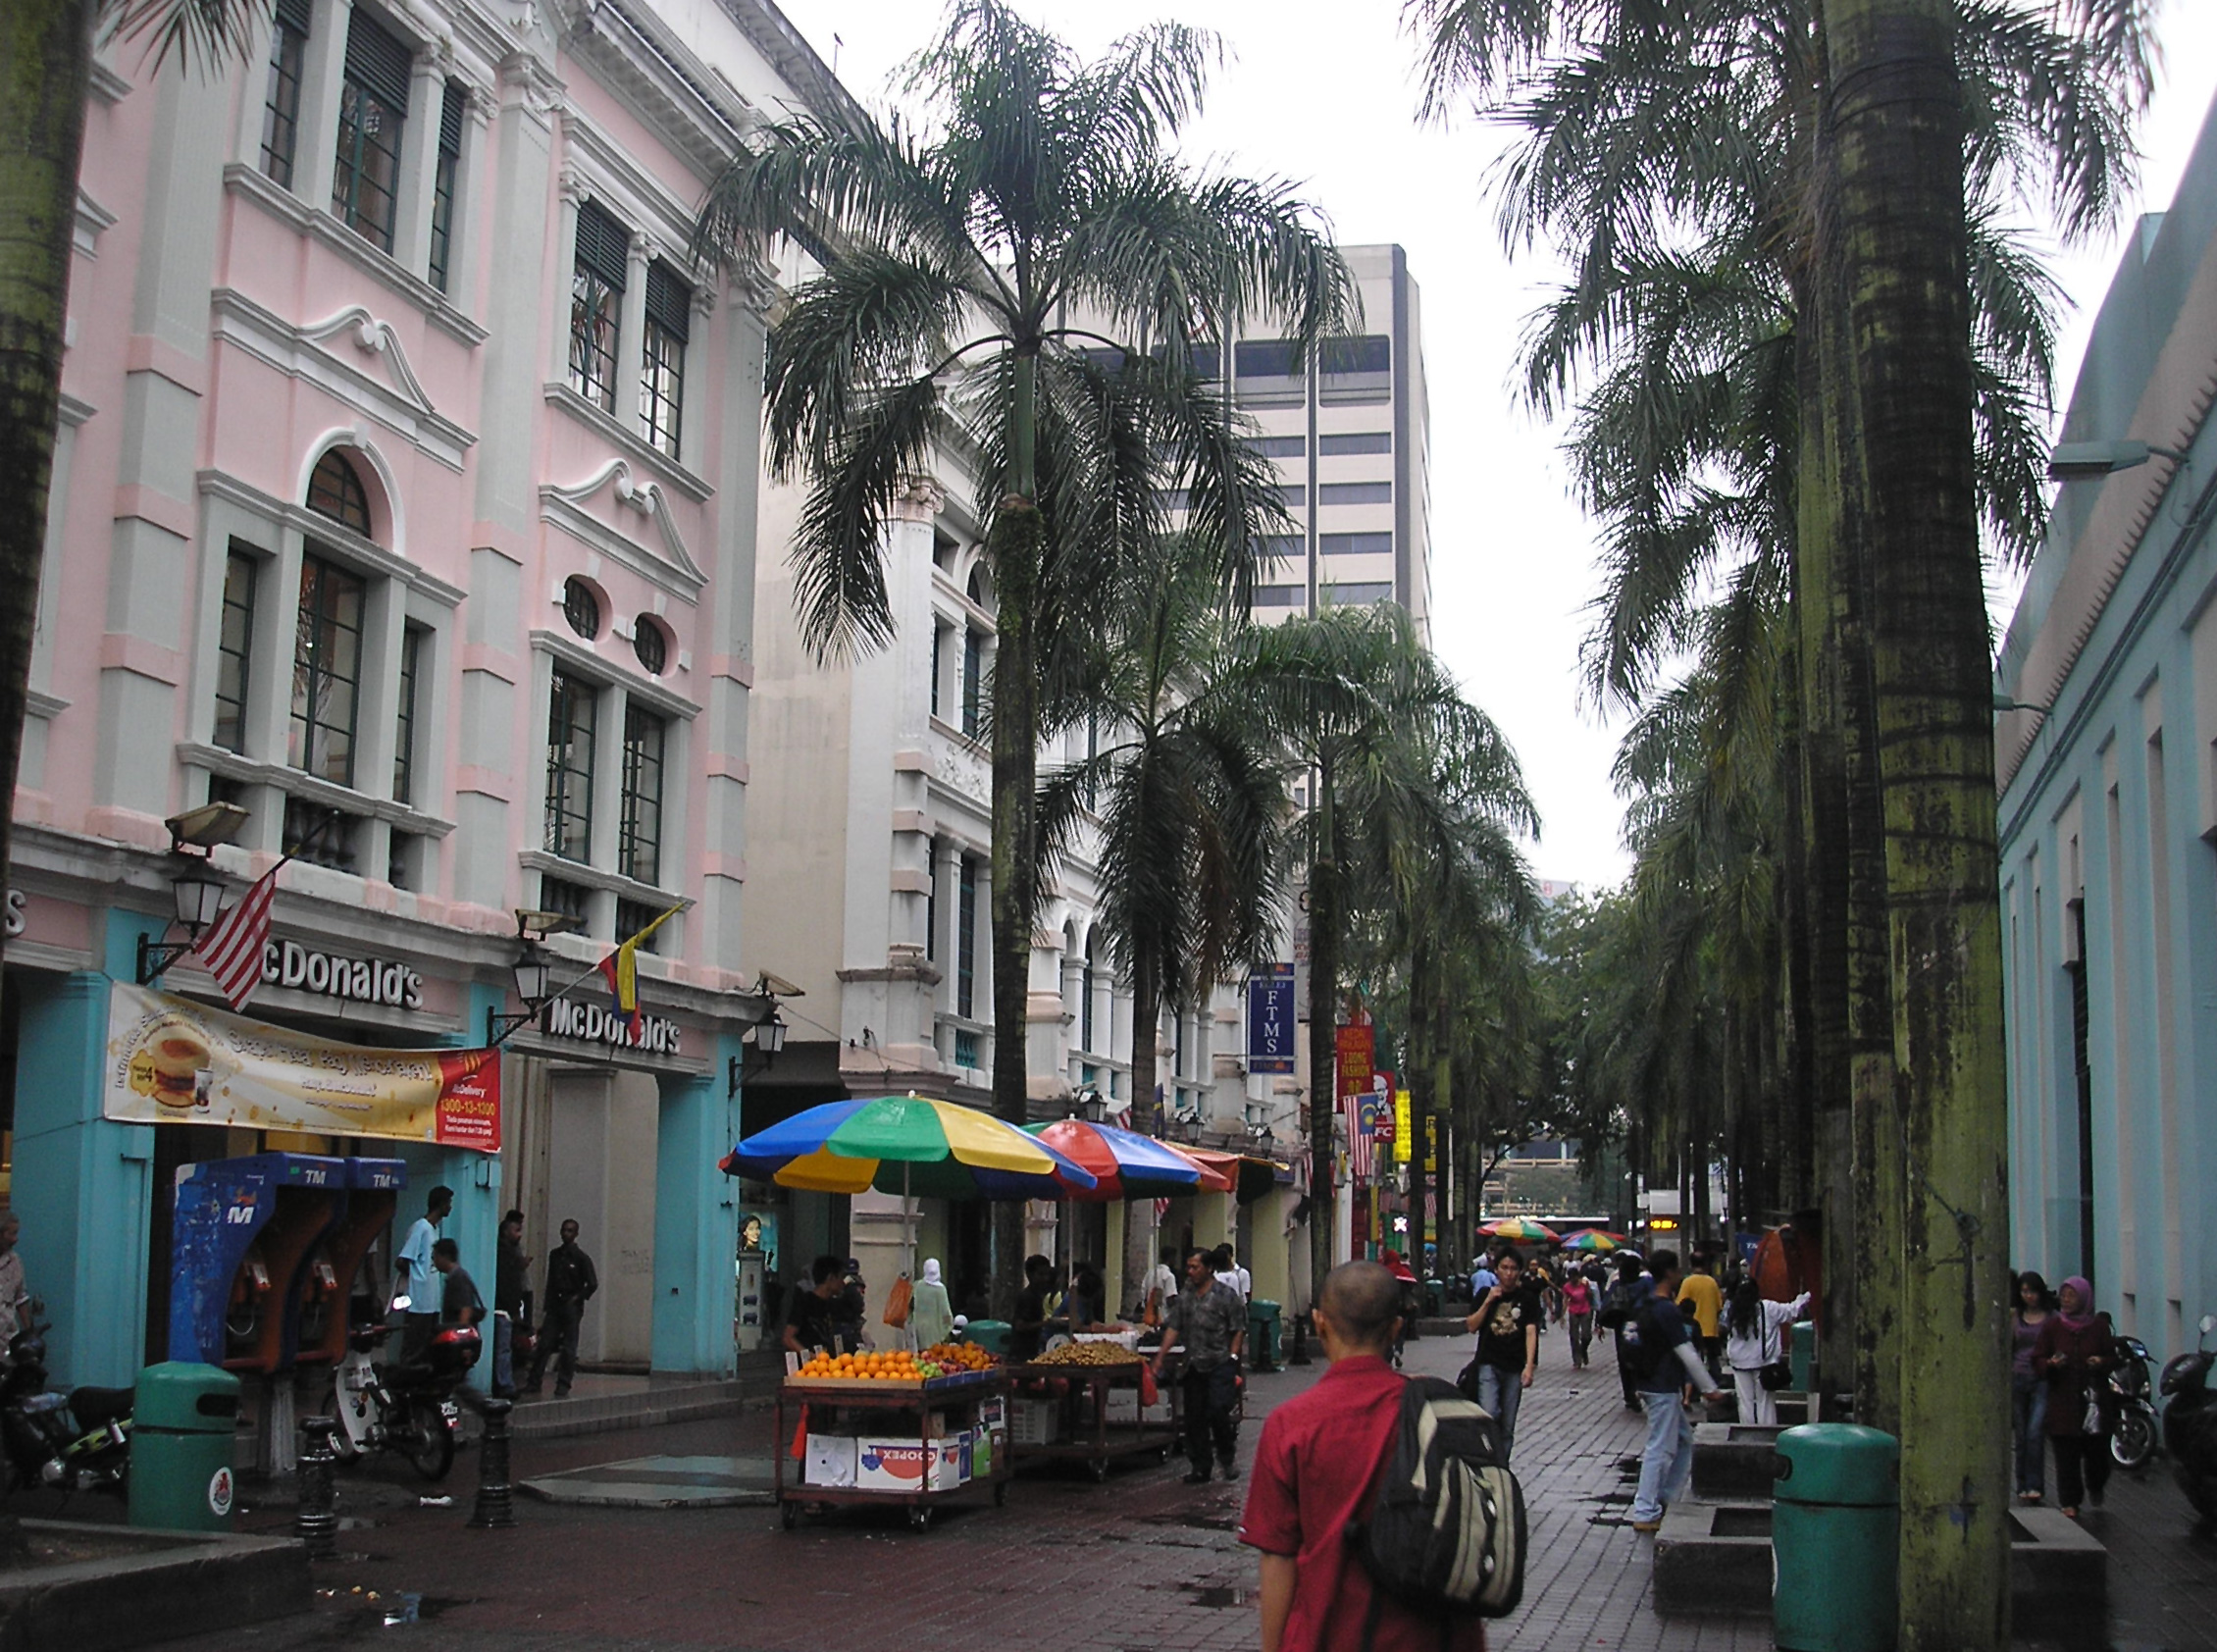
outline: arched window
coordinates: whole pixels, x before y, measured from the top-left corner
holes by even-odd
[[[308,508],[367,538],[372,533],[368,493],[356,470],[340,450],[335,447],[322,456],[311,475],[306,501]]]

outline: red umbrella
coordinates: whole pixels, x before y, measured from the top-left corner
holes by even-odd
[[[1029,1127],[1027,1131],[1095,1176],[1097,1184],[1091,1191],[1065,1193],[1065,1197],[1092,1203],[1191,1194],[1206,1178],[1208,1172],[1162,1142],[1112,1126],[1067,1118],[1052,1124]]]
[[[1193,1162],[1202,1172],[1201,1182],[1195,1191],[1207,1193],[1228,1193],[1236,1187],[1241,1160],[1240,1156],[1173,1143],[1163,1143],[1172,1151]]]

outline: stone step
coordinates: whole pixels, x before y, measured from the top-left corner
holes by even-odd
[[[1746,1500],[1709,1502],[1687,1499],[1668,1509],[1654,1544],[1653,1597],[1658,1611],[1667,1616],[1768,1616],[1771,1611],[1773,1569],[1770,1502]],[[2049,1508],[2012,1508],[2012,1598],[2019,1621],[2052,1623],[2063,1617],[2099,1619],[2106,1597],[2107,1555],[2103,1545],[2076,1522]]]
[[[662,1383],[623,1392],[521,1400],[512,1415],[511,1433],[518,1440],[542,1440],[570,1437],[636,1427],[696,1420],[740,1413],[751,1400],[774,1392],[776,1378],[735,1379]]]

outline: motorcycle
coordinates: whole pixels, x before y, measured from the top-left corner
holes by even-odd
[[[348,1466],[377,1450],[391,1450],[405,1458],[422,1477],[433,1482],[443,1478],[452,1465],[459,1429],[459,1411],[453,1397],[481,1354],[482,1338],[476,1326],[441,1326],[414,1359],[386,1364],[376,1358],[394,1328],[388,1323],[363,1323],[349,1330],[347,1357],[335,1368],[328,1411],[339,1424],[331,1437],[335,1457]],[[405,1314],[410,1299],[396,1296],[392,1310]]]
[[[2150,1397],[2149,1351],[2137,1337],[2121,1336],[2116,1340],[2117,1361],[2107,1378],[2115,1423],[2110,1435],[2110,1452],[2115,1462],[2126,1470],[2139,1470],[2150,1460],[2156,1447],[2158,1426],[2155,1409]]]
[[[69,1492],[95,1490],[121,1494],[127,1489],[134,1391],[130,1388],[78,1387],[64,1393],[48,1389],[45,1335],[51,1324],[39,1322],[43,1303],[32,1301],[25,1323],[11,1340],[0,1369],[0,1452],[4,1452],[10,1491],[20,1485],[42,1484]]]
[[[2164,1443],[2173,1460],[2175,1475],[2188,1500],[2204,1520],[2217,1521],[2217,1398],[2206,1385],[2217,1352],[2205,1346],[2212,1332],[2217,1332],[2217,1316],[2203,1316],[2199,1322],[2200,1338],[2195,1352],[2178,1355],[2165,1366],[2158,1381],[2159,1391],[2168,1401],[2163,1416]]]

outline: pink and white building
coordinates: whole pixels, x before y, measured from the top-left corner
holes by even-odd
[[[97,71],[81,181],[57,464],[10,881],[4,1027],[10,1188],[31,1282],[52,1310],[58,1378],[118,1383],[164,1351],[167,1190],[179,1163],[277,1148],[343,1154],[350,1144],[235,1127],[121,1124],[101,1116],[108,994],[171,910],[168,817],[215,799],[246,807],[247,825],[213,857],[238,890],[291,851],[276,902],[276,938],[326,966],[266,983],[251,1012],[359,1045],[479,1044],[511,996],[519,907],[571,914],[558,981],[680,900],[641,968],[651,1036],[636,1049],[597,1039],[596,1017],[556,1007],[505,1046],[506,1142],[497,1158],[429,1147],[406,1152],[416,1188],[445,1181],[461,1196],[447,1230],[490,1289],[496,1213],[519,1205],[541,1257],[560,1218],[577,1216],[601,1274],[584,1352],[612,1365],[714,1372],[729,1367],[735,1209],[715,1162],[736,1132],[731,1060],[758,1004],[739,991],[765,273],[704,269],[688,251],[701,188],[758,112],[845,97],[768,0],[707,0],[659,12],[637,0],[280,0],[248,62],[220,81],[153,70],[127,47]],[[334,959],[417,983],[394,1003],[348,993]],[[168,988],[208,998],[207,978],[179,965]]]

